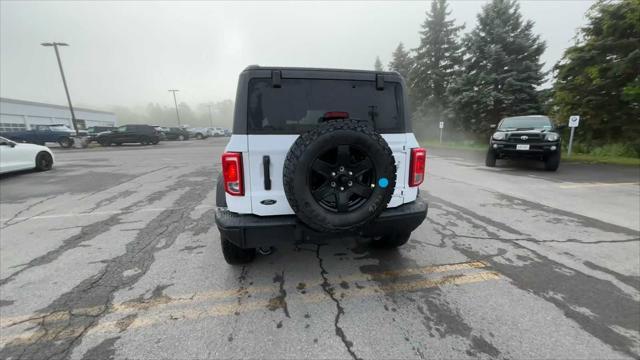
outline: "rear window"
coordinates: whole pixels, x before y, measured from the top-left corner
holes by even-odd
[[[249,133],[264,133],[297,134],[305,132],[313,128],[323,121],[324,114],[328,112],[347,112],[352,119],[370,121],[379,133],[396,133],[404,131],[404,120],[402,116],[403,99],[401,85],[394,82],[385,82],[384,90],[377,90],[374,81],[335,80],[321,79],[282,79],[280,88],[273,88],[271,79],[256,78],[249,81],[248,124]]]

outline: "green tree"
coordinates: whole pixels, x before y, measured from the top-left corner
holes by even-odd
[[[384,71],[384,69],[381,61],[379,57],[380,56],[377,56],[374,65],[374,70],[377,71]]]
[[[571,114],[581,115],[580,126],[577,130],[580,141],[597,145],[613,142],[633,142],[637,148],[636,153],[640,151],[640,0],[624,0],[622,1],[601,1],[595,4],[587,14],[589,22],[580,32],[576,44],[566,50],[562,59],[556,66],[555,101],[558,119],[566,121]]]
[[[463,130],[476,134],[482,134],[489,131],[489,125],[497,123],[504,116],[540,113],[542,109],[536,88],[542,84],[545,74],[542,70],[543,65],[539,60],[546,46],[539,36],[533,34],[533,21],[523,21],[518,4],[515,0],[493,0],[482,7],[481,13],[477,16],[478,24],[465,38],[464,43],[467,52],[464,63],[464,73],[452,90],[458,124]]]
[[[400,42],[395,50],[392,55],[392,60],[388,66],[389,70],[398,72],[402,75],[405,81],[409,81],[409,75],[411,70],[413,66],[413,60],[410,55],[408,51],[405,50],[402,42]]]
[[[459,32],[464,26],[456,26],[454,20],[449,18],[450,14],[446,0],[432,0],[430,9],[426,14],[426,18],[422,26],[420,44],[414,51],[414,66],[409,77],[412,97],[412,110],[417,110],[416,119],[418,123],[425,122],[432,125],[450,116],[450,99],[448,94],[450,87],[459,75],[463,57],[458,37]]]

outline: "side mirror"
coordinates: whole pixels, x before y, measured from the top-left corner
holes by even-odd
[[[490,127],[492,129],[494,129],[498,126],[495,124],[491,124]]]

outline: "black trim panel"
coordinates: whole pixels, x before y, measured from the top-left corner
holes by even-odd
[[[265,190],[271,190],[270,166],[270,158],[268,155],[264,155],[263,158],[263,164],[264,182],[264,186]]]
[[[415,230],[425,219],[428,211],[428,203],[419,196],[416,201],[386,210],[375,220],[363,228],[348,232],[337,234],[316,232],[299,221],[295,215],[273,216],[263,217],[255,215],[246,215],[234,213],[222,207],[217,209],[215,219],[218,228],[222,236],[237,246],[243,248],[252,248],[270,246],[280,244],[319,241],[347,236],[360,236],[369,237],[393,234],[399,231],[407,232]]]

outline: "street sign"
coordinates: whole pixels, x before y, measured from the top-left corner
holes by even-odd
[[[568,126],[573,128],[574,127],[578,127],[579,125],[580,116],[576,115],[571,115],[569,119],[569,123]]]
[[[444,123],[445,122],[441,121],[439,123],[439,128],[442,129],[444,128]]]

